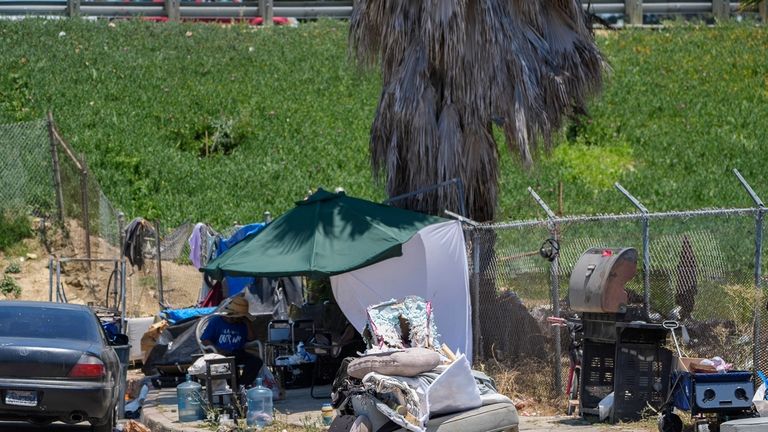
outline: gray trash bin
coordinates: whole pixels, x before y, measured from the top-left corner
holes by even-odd
[[[119,384],[119,393],[117,408],[117,418],[122,420],[125,416],[125,395],[127,383],[127,369],[129,360],[131,344],[127,344],[125,345],[118,345],[112,346],[118,357],[120,363]]]

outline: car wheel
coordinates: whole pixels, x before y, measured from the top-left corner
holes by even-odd
[[[106,419],[103,419],[103,423],[96,425],[91,425],[91,432],[112,432],[116,425],[116,410],[114,407],[109,413]]]

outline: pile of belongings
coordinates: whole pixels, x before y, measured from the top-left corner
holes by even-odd
[[[429,420],[455,413],[462,413],[498,403],[506,412],[497,411],[488,415],[497,424],[506,426],[498,429],[486,427],[478,430],[504,430],[517,426],[517,414],[511,399],[497,393],[493,380],[481,372],[472,370],[468,359],[461,353],[454,354],[449,347],[440,344],[431,304],[418,297],[413,296],[367,307],[368,322],[363,335],[369,347],[361,358],[345,358],[334,382],[332,394],[333,405],[341,414],[354,417],[354,424],[347,431],[406,431],[422,432],[435,430]],[[471,431],[464,428],[456,430]]]

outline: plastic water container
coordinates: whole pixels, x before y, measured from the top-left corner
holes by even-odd
[[[247,391],[247,402],[248,408],[246,421],[249,427],[262,428],[271,423],[273,419],[273,408],[272,391],[262,385],[262,379],[257,377],[256,386]]]
[[[189,422],[203,419],[203,410],[200,402],[202,386],[198,383],[192,381],[191,376],[187,374],[185,382],[177,386],[177,394],[178,414],[180,422]]]
[[[330,403],[323,403],[321,410],[321,416],[324,426],[330,426],[333,421],[334,417],[334,409]]]

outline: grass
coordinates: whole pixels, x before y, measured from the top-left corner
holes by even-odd
[[[253,29],[249,27],[200,24],[158,24],[139,21],[89,22],[78,20],[44,20],[0,21],[0,39],[4,40],[0,68],[8,73],[0,75],[0,123],[39,119],[51,108],[64,135],[78,151],[86,154],[89,165],[113,202],[130,216],[161,218],[168,227],[187,221],[205,221],[221,226],[260,219],[264,209],[276,215],[286,210],[310,188],[343,186],[352,194],[380,201],[384,189],[372,182],[368,159],[368,133],[381,87],[376,73],[358,71],[347,61],[346,22],[323,21],[294,28]],[[500,219],[543,216],[525,189],[532,185],[551,205],[557,202],[558,184],[563,183],[565,213],[621,212],[634,210],[611,186],[619,180],[652,211],[721,206],[751,206],[751,202],[729,171],[737,166],[758,191],[768,195],[768,178],[762,175],[768,135],[764,122],[768,115],[768,67],[763,49],[768,43],[768,28],[748,24],[715,26],[673,25],[661,30],[631,29],[599,35],[598,42],[614,69],[602,96],[591,104],[591,116],[571,126],[558,138],[561,145],[548,155],[541,155],[536,170],[525,172],[502,148]]]
[[[22,256],[26,253],[26,249],[23,243],[23,239],[31,238],[33,234],[29,219],[26,215],[15,211],[2,211],[0,208],[0,252],[4,252],[9,256]]]

